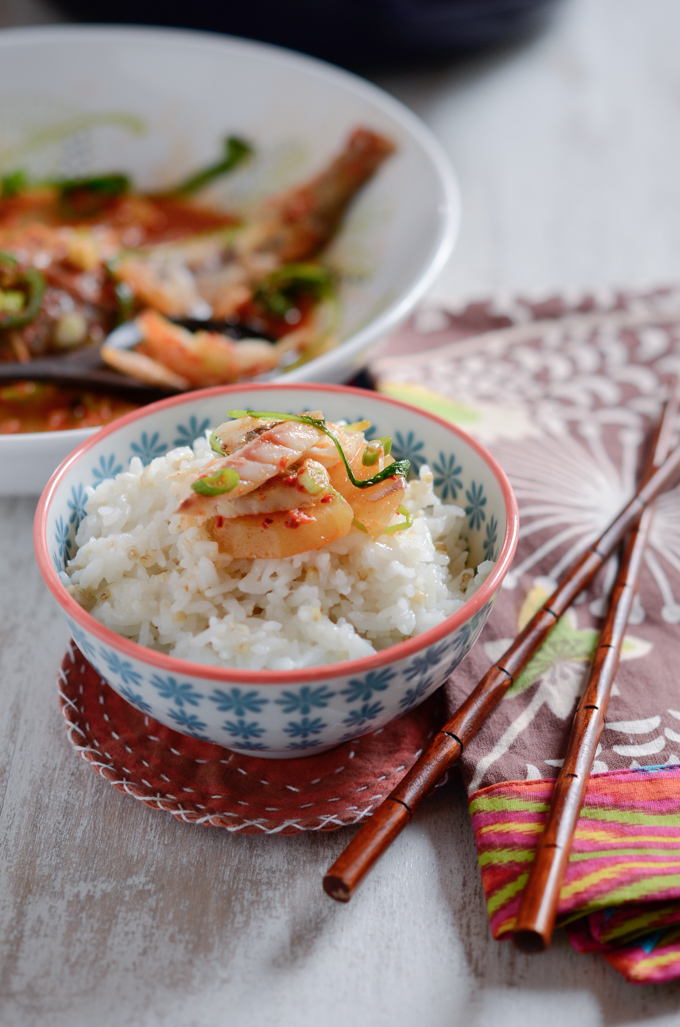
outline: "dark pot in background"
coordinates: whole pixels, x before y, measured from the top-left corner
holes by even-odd
[[[212,30],[273,43],[345,65],[369,64],[376,65],[461,53],[514,40],[537,29],[558,0],[202,0],[192,3],[163,0],[99,0],[95,5],[88,0],[60,0],[64,10],[81,20],[113,23],[148,24]]]

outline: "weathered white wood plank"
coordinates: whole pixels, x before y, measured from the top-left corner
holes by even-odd
[[[345,834],[255,839],[179,823],[116,792],[73,754],[57,707],[55,676],[67,638],[54,603],[42,585],[32,554],[31,527],[34,500],[0,500],[0,1024],[4,1027],[157,1027],[313,1027],[365,1027],[488,1027],[563,1027],[649,1023],[661,1027],[677,1023],[680,985],[651,989],[629,987],[601,961],[573,953],[561,938],[543,957],[533,959],[490,940],[465,802],[455,782],[431,798],[347,907],[335,905],[321,893],[321,875],[343,846]],[[461,175],[465,214],[460,246],[433,294],[448,299],[464,292],[676,277],[680,247],[679,6],[672,0],[570,0],[547,33],[522,46],[459,64],[382,76],[378,80],[422,114],[443,140]],[[46,0],[9,0],[0,7],[0,25],[56,20]]]

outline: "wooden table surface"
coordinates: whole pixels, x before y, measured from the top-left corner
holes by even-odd
[[[450,1024],[552,1027],[678,1024],[680,984],[654,988],[631,987],[598,958],[576,955],[560,937],[546,955],[530,958],[490,939],[464,795],[454,782],[429,800],[348,907],[335,904],[321,892],[321,875],[343,846],[349,833],[255,838],[184,825],[109,788],[71,749],[56,702],[55,677],[67,634],[37,572],[30,539],[35,498],[1,500],[0,626],[0,1027],[114,1027],[267,1027],[345,1027],[443,1027]],[[418,112],[438,135],[457,167],[463,192],[464,222],[457,251],[431,295],[438,300],[520,287],[533,291],[583,284],[625,284],[674,279],[680,270],[680,5],[674,0],[566,0],[541,36],[488,56],[372,77]],[[55,22],[59,14],[42,0],[1,0],[0,26]]]

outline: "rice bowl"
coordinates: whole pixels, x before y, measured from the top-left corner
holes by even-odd
[[[318,751],[375,730],[419,704],[449,677],[478,638],[514,554],[518,532],[517,505],[502,470],[482,446],[442,419],[389,398],[363,390],[329,385],[253,385],[211,389],[167,400],[123,418],[78,447],[55,472],[40,501],[35,521],[35,541],[39,567],[81,652],[113,689],[144,713],[171,728],[235,750],[270,757],[288,757]],[[163,633],[158,649],[121,635],[87,611],[69,591],[63,574],[80,547],[75,536],[86,516],[117,516],[112,505],[93,499],[99,486],[116,491],[115,476],[136,473],[130,457],[139,457],[148,477],[156,475],[154,461],[175,447],[183,460],[193,459],[187,442],[195,440],[199,455],[208,426],[221,423],[226,411],[235,406],[293,411],[321,407],[328,418],[372,421],[377,435],[394,434],[394,458],[408,457],[417,475],[408,487],[417,493],[406,501],[415,508],[426,504],[432,488],[438,499],[414,524],[431,522],[434,537],[444,524],[452,542],[464,535],[470,572],[480,567],[482,574],[460,604],[449,593],[450,580],[440,577],[440,542],[429,549],[429,561],[416,560],[434,580],[433,601],[448,603],[434,614],[439,623],[429,624],[415,593],[397,598],[391,583],[373,603],[380,615],[391,603],[390,624],[398,623],[398,611],[421,618],[419,625],[403,622],[401,640],[395,642],[347,606],[329,627],[335,629],[330,641],[312,609],[323,592],[329,608],[345,601],[337,587],[301,580],[292,600],[273,595],[272,602],[288,606],[298,634],[305,631],[304,616],[310,617],[306,639],[285,637],[277,627],[247,640],[245,653],[231,640],[227,666],[212,643],[201,658],[193,648],[203,628],[197,619],[185,641],[187,656],[161,650],[178,642]],[[318,556],[292,558],[292,567],[318,574]],[[348,556],[337,551],[329,560],[328,577],[347,573],[339,563]],[[221,588],[203,579],[196,560],[197,594]],[[365,655],[339,649],[338,633],[359,647]],[[167,616],[189,612],[186,607],[165,614],[150,631],[167,630]],[[384,545],[386,573],[392,573],[392,539]],[[363,594],[357,582],[345,587],[359,607]],[[450,553],[451,581],[459,572],[455,543]],[[404,582],[412,570],[405,556],[396,576]],[[107,589],[98,569],[87,587]],[[261,575],[264,582],[273,562],[262,560]],[[456,513],[439,509],[453,506],[463,510],[462,523]],[[254,574],[249,589],[262,588]],[[486,559],[494,564],[484,579]],[[127,545],[144,555],[132,540]],[[344,545],[358,546],[352,536]]]

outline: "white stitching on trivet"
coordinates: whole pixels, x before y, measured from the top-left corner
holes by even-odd
[[[278,834],[285,830],[292,828],[300,832],[309,831],[320,831],[331,825],[339,827],[355,824],[364,819],[372,812],[373,804],[382,796],[374,796],[363,810],[353,807],[357,812],[349,822],[332,814],[322,814],[317,817],[317,822],[312,824],[301,822],[298,818],[288,819],[273,827],[268,827],[259,820],[243,820],[240,824],[230,825],[223,823],[224,817],[238,817],[238,813],[226,812],[197,817],[192,811],[180,806],[174,809],[169,809],[166,804],[168,798],[175,802],[176,798],[168,795],[166,799],[159,794],[155,796],[142,796],[131,790],[129,781],[124,780],[116,781],[106,778],[110,783],[151,808],[167,812],[186,823],[206,825],[220,827],[232,833],[238,833],[249,827],[256,828],[266,834]],[[76,751],[101,774],[102,769],[114,770],[111,766],[92,759],[89,754],[98,755],[91,748],[78,745],[72,737],[78,727],[67,720],[67,731]],[[310,803],[302,805],[300,809],[306,808],[315,804]],[[239,805],[247,806],[250,804],[238,800]]]
[[[239,825],[224,824],[225,817],[235,817],[239,814],[228,812],[198,816],[189,809],[179,806],[175,809],[167,808],[167,799],[178,800],[168,794],[165,799],[158,793],[154,796],[143,796],[136,793],[130,786],[135,784],[126,780],[114,781],[107,777],[109,782],[149,807],[170,813],[178,819],[188,823],[218,826],[232,833],[239,833],[248,828],[256,828],[266,834],[278,834],[291,828],[300,831],[320,831],[331,826],[350,826],[368,817],[372,811],[373,804],[383,798],[382,794],[372,796],[367,805],[361,810],[356,805],[347,809],[357,813],[350,822],[332,814],[320,814],[315,825],[303,822],[296,818],[286,820],[273,827],[267,827],[262,818],[242,821]],[[90,763],[99,774],[104,770],[115,770],[112,766],[94,758],[100,756],[99,752],[90,746],[79,745],[74,738],[75,733],[84,734],[80,726],[72,722],[67,715],[68,709],[77,710],[74,703],[60,690],[69,739],[80,756]],[[68,672],[59,671],[58,680],[66,683]],[[219,762],[227,764],[233,760],[233,754],[227,759]],[[300,809],[308,808],[315,803],[301,804]],[[238,805],[249,806],[246,802],[238,800]],[[366,785],[356,790],[361,792],[370,786]],[[317,778],[312,783],[319,783],[323,778]],[[326,801],[339,801],[338,797]],[[349,758],[355,756],[353,751]]]
[[[239,824],[229,825],[223,822],[225,817],[236,817],[234,813],[211,814],[197,817],[192,811],[179,806],[175,809],[168,809],[164,798],[158,793],[154,796],[141,796],[131,789],[130,782],[125,780],[113,781],[109,778],[110,783],[118,787],[127,794],[153,808],[170,813],[178,819],[188,823],[221,827],[231,833],[239,833],[250,827],[256,828],[266,834],[277,834],[292,827],[301,833],[305,831],[320,831],[332,825],[339,827],[354,824],[367,817],[372,811],[372,804],[381,798],[380,794],[373,797],[363,811],[356,807],[351,808],[357,811],[352,820],[348,822],[332,814],[323,814],[318,816],[317,823],[313,825],[302,823],[296,818],[287,820],[273,827],[268,827],[261,822],[263,818],[243,821]],[[87,758],[84,753],[93,751],[75,744],[71,738],[72,743],[81,756]],[[100,768],[113,769],[95,761],[87,759],[101,774]],[[73,725],[67,721],[67,728],[70,737]],[[240,801],[240,805],[249,805]],[[311,803],[304,806],[314,805]]]

